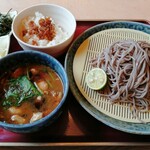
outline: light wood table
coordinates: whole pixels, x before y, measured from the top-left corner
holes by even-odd
[[[0,11],[7,11],[11,8],[13,8],[13,10],[17,10],[18,12],[25,8],[35,4],[46,3],[57,4],[63,6],[71,11],[75,16],[77,20],[87,20],[94,21],[99,20],[97,21],[114,20],[141,20],[150,20],[150,12],[149,14],[150,6],[150,0],[0,0]]]

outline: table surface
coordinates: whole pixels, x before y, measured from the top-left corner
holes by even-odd
[[[120,19],[123,20],[150,20],[149,9],[150,11],[150,0],[0,0],[0,11],[2,11],[6,12],[11,8],[18,11],[19,12],[23,9],[32,5],[43,3],[47,3],[56,4],[63,6],[71,11],[75,16],[78,21],[86,21],[84,20],[93,21],[97,21],[116,20]]]

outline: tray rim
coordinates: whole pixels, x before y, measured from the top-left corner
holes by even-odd
[[[75,82],[73,75],[73,69],[70,67],[73,67],[73,62],[74,56],[78,48],[83,41],[93,34],[107,29],[116,28],[127,28],[142,31],[146,33],[150,34],[150,26],[146,24],[140,22],[126,21],[108,21],[110,22],[106,22],[98,24],[86,30],[80,35],[79,35],[71,45],[66,55],[65,62],[65,68],[68,75],[69,80],[70,84],[70,88],[74,96],[81,106],[91,115],[98,120],[107,125],[115,129],[125,132],[133,134],[150,135],[150,130],[148,130],[150,123],[144,124],[131,123],[123,122],[105,115],[106,114],[103,114],[91,106],[91,105],[84,97],[79,90]],[[99,114],[104,119],[101,119],[94,114]],[[118,122],[116,123],[121,124],[121,126],[117,126],[113,123]],[[147,129],[148,131],[148,132],[146,131]],[[90,110],[89,108],[90,106]],[[109,123],[108,121],[109,119]]]
[[[141,143],[133,142],[79,142],[81,143],[77,142],[48,142],[42,143],[38,142],[0,142],[0,145],[1,149],[7,150],[5,149],[11,149],[8,147],[17,147],[23,146],[25,150],[27,146],[28,147],[33,147],[33,146],[37,148],[41,149],[41,147],[65,147],[65,146],[69,147],[83,146],[82,149],[85,145],[86,149],[90,146],[89,149],[91,149],[91,146],[98,146],[102,147],[107,146],[111,146],[116,147],[116,150],[117,150],[118,147],[118,150],[122,149],[119,147],[122,146],[126,146],[127,148],[131,146],[136,146],[135,148],[136,150],[136,147],[143,146],[146,148],[148,147],[146,146],[150,146],[150,143],[148,142],[139,142]],[[85,24],[88,25],[88,29],[90,25],[90,29],[94,24],[95,27],[95,24],[103,23],[111,20],[85,20],[87,21],[81,20],[77,20],[78,23],[81,23],[81,26]],[[136,20],[134,21],[142,22],[146,24],[150,24],[150,21],[144,20]],[[71,90],[70,92],[72,92]]]
[[[128,146],[150,146],[150,143],[148,142],[143,142],[139,143],[135,142],[54,142],[50,143],[50,142],[43,143],[27,142],[0,142],[0,148],[3,147],[11,147],[9,146],[14,147],[19,147],[17,146],[26,147],[33,147],[33,146],[37,148],[38,146],[40,150],[40,147],[67,147],[65,146],[70,147],[75,147],[82,146],[86,147],[93,146],[101,146],[99,147],[106,146],[111,146],[115,147],[124,146],[130,147]]]

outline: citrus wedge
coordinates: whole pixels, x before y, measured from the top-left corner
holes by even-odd
[[[86,82],[89,88],[93,89],[94,90],[99,90],[103,88],[106,84],[107,80],[107,76],[104,70],[103,70],[99,68],[95,68],[91,70],[87,73],[86,78]]]

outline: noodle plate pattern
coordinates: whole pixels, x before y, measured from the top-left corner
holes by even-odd
[[[142,23],[132,22],[120,21],[115,21],[113,22],[108,22],[97,25],[91,28],[85,32],[74,41],[67,54],[65,62],[66,71],[67,71],[70,83],[70,87],[74,95],[83,108],[94,117],[105,124],[119,130],[126,132],[138,134],[150,134],[150,129],[149,127],[150,123],[143,124],[137,119],[133,119],[133,117],[130,112],[129,114],[128,107],[118,107],[117,105],[111,106],[107,103],[107,99],[105,99],[98,94],[95,94],[95,91],[90,91],[92,90],[88,89],[85,83],[85,77],[87,73],[92,67],[92,66],[87,63],[91,58],[96,56],[98,52],[99,52],[113,42],[117,40],[125,40],[129,38],[132,38],[137,41],[143,39],[141,40],[145,39],[149,43],[150,39],[148,34],[150,34],[150,26],[146,25]],[[118,30],[123,29],[132,29],[132,32],[137,31],[143,31],[140,33],[147,33],[146,36],[142,35],[135,38],[134,39],[133,32],[130,36],[128,35],[127,37],[123,37],[119,35],[119,37],[113,37],[106,38],[106,37],[99,40],[99,34],[101,34],[100,30],[101,32],[106,31],[106,33],[108,29],[114,29]],[[81,77],[79,81],[77,81],[79,78],[75,72],[76,67],[75,66],[78,59],[82,60],[81,61],[78,65],[78,74],[82,76]],[[140,117],[144,119],[148,119],[150,118],[149,113],[142,113],[144,114]],[[101,111],[104,109],[108,110],[109,113],[114,112],[114,117],[111,116],[107,113]],[[101,100],[106,102],[98,102],[97,99],[103,99]],[[100,105],[103,108],[99,110],[98,111]],[[120,119],[115,116],[119,115]],[[86,49],[84,52],[84,47],[86,47]],[[120,32],[116,33],[120,35]],[[121,118],[126,118],[127,120],[123,119]],[[122,115],[120,115],[121,111]],[[96,38],[96,35],[93,34],[97,34]],[[92,44],[95,43],[97,44]],[[82,50],[80,49],[83,48]],[[73,69],[72,67],[73,64]]]

